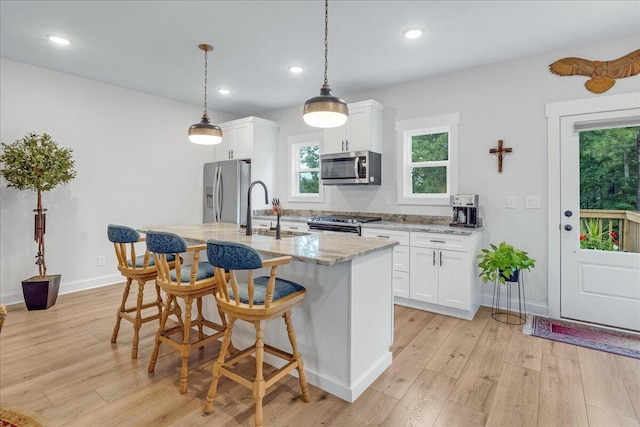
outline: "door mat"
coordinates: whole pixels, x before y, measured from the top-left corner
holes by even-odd
[[[531,335],[561,342],[629,357],[640,359],[640,335],[578,323],[536,316],[532,316],[531,331]]]

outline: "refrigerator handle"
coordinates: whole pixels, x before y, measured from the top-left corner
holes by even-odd
[[[220,222],[222,218],[221,219],[222,214],[223,200],[224,199],[223,194],[224,189],[222,181],[222,167],[221,165],[219,169],[218,188],[218,196],[219,200],[218,207],[218,222]]]
[[[222,204],[222,166],[218,166],[216,173],[216,204],[217,208],[216,215],[216,222],[221,222]]]
[[[217,172],[218,166],[216,165],[213,176],[213,192],[212,196],[213,200],[212,204],[213,212],[213,222],[217,222],[217,208],[218,210],[217,203]]]

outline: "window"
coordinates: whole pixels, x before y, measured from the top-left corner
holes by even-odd
[[[320,148],[320,141],[322,137],[322,133],[317,134],[306,135],[289,138],[290,148],[291,170],[290,181],[290,201],[297,201],[322,202],[322,187],[320,183],[320,170],[319,166]]]
[[[449,195],[457,193],[457,128],[459,121],[458,113],[421,119],[416,119],[397,122],[396,127],[398,137],[398,170],[401,176],[398,182],[398,204],[439,205],[449,205]]]

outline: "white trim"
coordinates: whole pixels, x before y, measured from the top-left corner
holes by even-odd
[[[111,285],[119,283],[123,283],[127,280],[122,275],[118,274],[103,276],[75,282],[61,283],[59,290],[59,295],[61,295]],[[0,295],[0,299],[4,304],[9,305],[21,303],[24,303],[24,297],[22,291],[15,291]]]
[[[396,123],[396,160],[398,173],[401,178],[397,180],[397,203],[412,205],[449,205],[449,195],[457,193],[458,189],[458,139],[459,113],[451,113],[442,115],[398,121]],[[447,165],[447,185],[448,193],[444,194],[414,195],[407,195],[405,189],[407,183],[409,171],[405,169],[407,155],[405,141],[406,135],[415,133],[420,130],[429,133],[442,132],[448,132],[449,140],[448,149],[449,149]]]
[[[296,170],[294,163],[293,148],[302,144],[312,144],[317,143],[319,147],[319,153],[322,153],[323,147],[324,133],[322,132],[292,136],[288,138],[288,168],[287,172],[288,190],[287,194],[289,202],[299,202],[324,203],[324,197],[323,184],[319,184],[319,194],[307,194],[309,195],[298,194],[295,186],[297,182],[293,175]]]
[[[560,318],[560,241],[561,237],[560,186],[560,124],[562,117],[635,108],[640,108],[640,92],[632,92],[625,94],[606,96],[547,104],[545,108],[548,126],[548,261],[548,316],[554,318]]]

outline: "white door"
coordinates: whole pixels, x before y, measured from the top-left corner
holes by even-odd
[[[640,331],[640,255],[636,249],[626,252],[609,248],[621,241],[618,232],[622,232],[628,243],[640,237],[640,216],[637,211],[637,207],[624,209],[600,208],[587,212],[590,187],[583,183],[581,188],[580,169],[580,133],[601,129],[621,128],[640,125],[640,109],[629,109],[620,111],[562,117],[560,124],[560,196],[561,217],[560,310],[561,317],[616,327]],[[637,157],[635,167],[625,171],[626,176],[638,175]],[[581,149],[588,150],[590,146],[585,141]],[[607,196],[617,196],[614,187]],[[589,225],[595,226],[592,233],[588,233]],[[615,142],[611,141],[609,146],[613,151]],[[606,175],[600,181],[607,181]],[[610,161],[603,157],[602,162]]]
[[[440,264],[439,275],[439,304],[446,306],[466,310],[470,310],[470,289],[468,273],[471,262],[469,253],[463,252],[441,250],[438,255]]]
[[[435,304],[439,304],[439,293],[438,272],[439,268],[438,261],[438,250],[432,248],[410,247],[410,263],[411,267],[410,276],[410,298],[417,300]]]

